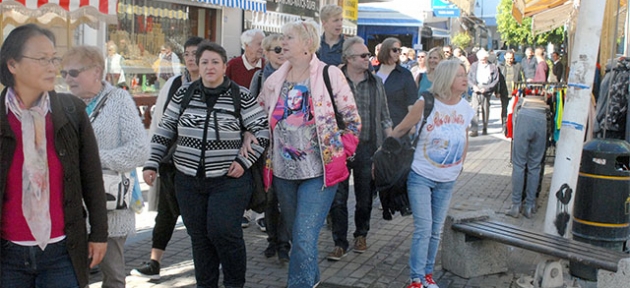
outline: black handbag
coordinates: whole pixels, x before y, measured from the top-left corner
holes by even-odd
[[[403,216],[412,215],[407,192],[407,180],[414,157],[415,149],[421,132],[434,106],[434,96],[428,92],[423,92],[422,95],[425,103],[422,120],[420,121],[418,131],[412,138],[407,135],[401,138],[387,137],[384,141],[380,149],[376,151],[373,157],[373,173],[375,188],[379,193],[379,197],[383,208],[383,219],[387,220],[391,220],[393,215],[398,212]]]

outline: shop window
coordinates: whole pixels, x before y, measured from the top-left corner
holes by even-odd
[[[118,0],[118,24],[108,26],[107,33],[107,43],[105,49],[108,53],[106,70],[107,80],[114,85],[125,86],[133,94],[156,94],[169,76],[182,74],[184,67],[183,60],[184,43],[192,35],[196,34],[196,27],[191,28],[191,7],[185,5],[147,0]]]

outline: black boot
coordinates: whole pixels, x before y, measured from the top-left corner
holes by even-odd
[[[502,117],[502,130],[504,135],[507,136],[507,117]]]

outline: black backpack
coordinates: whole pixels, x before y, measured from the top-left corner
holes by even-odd
[[[373,154],[374,180],[375,188],[379,193],[380,200],[383,208],[383,219],[390,220],[396,212],[400,212],[403,217],[412,214],[407,193],[407,178],[410,171],[414,156],[415,150],[421,131],[433,109],[434,103],[434,96],[428,92],[421,92],[425,103],[422,120],[418,123],[419,127],[416,134],[412,139],[407,135],[401,138],[387,137],[384,141],[380,149]]]

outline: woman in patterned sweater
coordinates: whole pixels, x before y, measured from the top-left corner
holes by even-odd
[[[224,274],[224,287],[245,287],[246,254],[241,225],[241,217],[252,194],[253,182],[249,168],[262,154],[269,142],[268,123],[264,112],[246,88],[240,87],[225,76],[227,56],[224,48],[215,43],[204,41],[198,45],[196,58],[201,78],[187,87],[180,88],[172,98],[151,141],[151,156],[144,168],[144,179],[149,185],[153,184],[160,161],[167,153],[171,144],[175,141],[174,163],[177,170],[175,177],[176,194],[184,223],[191,238],[196,281],[199,287],[218,287],[220,263]],[[238,154],[243,142],[240,134],[245,130],[251,132],[260,144],[252,144],[252,149],[246,157]],[[233,101],[240,99],[239,104]]]
[[[91,118],[91,122],[98,144],[100,161],[103,168],[123,173],[132,171],[146,160],[148,156],[148,137],[140,120],[134,101],[127,91],[113,86],[108,82],[104,81],[105,61],[101,51],[97,47],[79,46],[72,48],[64,55],[61,74],[73,94],[83,100],[87,104],[86,111]],[[124,244],[127,237],[135,232],[135,215],[131,209],[107,210],[108,228],[108,248],[102,262],[99,266],[103,274],[103,287],[124,287],[126,273],[124,265]]]

